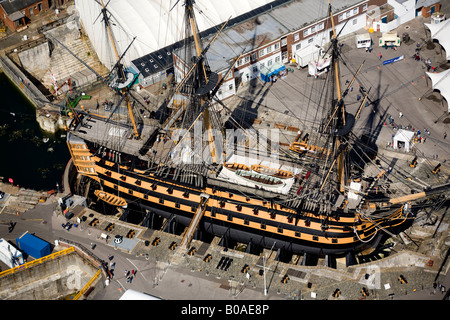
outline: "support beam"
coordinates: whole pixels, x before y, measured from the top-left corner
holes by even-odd
[[[199,224],[202,217],[203,217],[204,213],[206,210],[208,199],[209,199],[209,195],[205,194],[201,194],[201,199],[199,205],[195,214],[183,238],[181,242],[180,247],[187,249]]]

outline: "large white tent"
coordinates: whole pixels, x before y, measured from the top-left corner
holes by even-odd
[[[445,21],[435,24],[425,24],[425,26],[427,26],[431,33],[431,37],[434,39],[438,40],[440,45],[443,47],[446,52],[446,59],[450,61],[450,35],[449,37],[450,31],[450,20],[445,20]]]
[[[450,114],[450,69],[437,73],[426,73],[431,80],[432,82],[432,88],[440,91],[440,93],[447,101],[448,106],[449,104],[448,111]]]
[[[185,28],[183,0],[176,4],[177,0],[135,0],[131,1],[125,0],[103,0],[111,17],[111,27],[118,46],[119,54],[124,52],[136,36],[135,40],[124,58],[124,63],[129,65],[132,60],[153,52],[172,44],[184,38],[183,32]],[[116,62],[116,56],[110,42],[109,36],[102,21],[101,10],[102,10],[101,1],[87,0],[76,0],[75,5],[80,17],[81,22],[99,57],[103,64],[110,69]],[[228,20],[274,1],[272,0],[222,0],[218,1],[210,0],[196,0],[194,6],[199,30],[203,31],[216,26]]]

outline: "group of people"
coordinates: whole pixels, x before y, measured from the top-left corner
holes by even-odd
[[[434,289],[433,293],[436,293],[436,288],[439,288],[439,290],[443,295],[446,291],[446,290],[445,286],[441,284],[437,284],[435,281],[433,284],[433,289]]]
[[[113,278],[116,263],[112,261],[114,257],[111,255],[109,255],[108,258],[110,262],[109,265],[107,261],[103,261],[103,267],[105,270],[107,274],[106,285],[109,285],[110,280]],[[133,279],[137,272],[138,271],[133,269],[131,270],[125,270],[124,272],[126,279],[126,283],[131,283]]]
[[[129,283],[131,283],[136,273],[136,271],[134,270],[128,271],[130,270],[125,270],[125,276],[127,280],[126,282]]]

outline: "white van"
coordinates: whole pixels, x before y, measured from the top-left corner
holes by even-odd
[[[366,33],[362,34],[357,34],[355,37],[355,43],[357,48],[367,48],[371,47],[371,45],[372,41],[369,33]]]

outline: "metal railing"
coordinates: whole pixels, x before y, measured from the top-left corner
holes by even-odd
[[[101,275],[102,271],[101,267],[96,273],[87,283],[77,294],[77,295],[74,296],[73,300],[78,300],[81,296],[81,295],[85,293],[94,281]]]
[[[6,276],[22,270],[27,269],[34,266],[56,258],[76,251],[74,247],[70,247],[68,248],[54,253],[35,260],[29,262],[24,264],[4,271],[0,273],[0,277]]]

